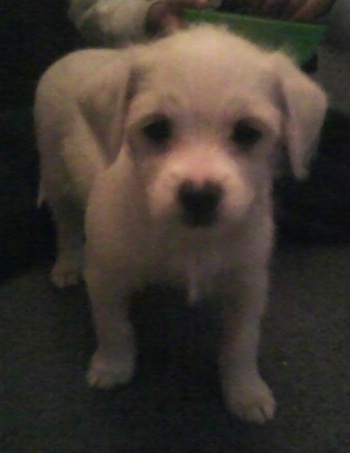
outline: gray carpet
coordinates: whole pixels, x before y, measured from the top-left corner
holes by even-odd
[[[350,246],[289,247],[278,251],[274,260],[270,309],[265,321],[261,353],[261,363],[263,374],[274,390],[279,405],[275,421],[262,427],[242,423],[228,414],[222,406],[215,360],[219,334],[218,316],[214,309],[205,308],[192,310],[182,304],[182,294],[163,288],[151,288],[136,297],[133,316],[140,342],[140,354],[137,375],[130,385],[108,392],[92,390],[86,386],[84,375],[89,357],[94,347],[94,341],[87,299],[83,288],[60,292],[51,287],[48,278],[49,266],[33,268],[10,280],[5,281],[0,288],[1,340],[5,360],[1,389],[2,423],[1,453],[192,453],[350,453]]]
[[[316,453],[350,453],[350,365],[349,330],[350,246],[291,247],[278,252],[274,265],[270,310],[264,325],[261,362],[264,375],[273,388],[279,404],[276,420],[262,428],[245,424],[228,415],[222,406],[215,360],[219,334],[218,317],[213,309],[192,310],[182,305],[182,295],[165,289],[152,289],[136,297],[137,307],[133,315],[140,342],[138,374],[130,385],[110,392],[93,391],[86,386],[84,375],[89,358],[94,348],[94,340],[86,295],[83,288],[65,292],[56,291],[48,281],[49,266],[41,264],[53,248],[47,218],[36,211],[38,159],[35,149],[31,109],[35,84],[44,69],[58,57],[80,45],[78,36],[66,19],[65,0],[34,0],[19,3],[12,0],[1,1],[0,134],[0,326],[0,453]],[[291,184],[281,187],[278,223],[286,235],[294,238],[349,243],[350,219],[350,133],[349,120],[330,116],[309,181],[300,185]]]

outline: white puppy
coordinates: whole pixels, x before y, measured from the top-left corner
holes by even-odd
[[[282,148],[287,151],[292,169],[297,177],[304,177],[324,118],[326,99],[322,91],[281,54],[262,50],[223,29],[211,26],[197,26],[150,44],[122,50],[88,50],[71,54],[52,66],[42,78],[37,92],[36,115],[39,148],[41,153],[41,195],[52,208],[58,235],[58,256],[51,278],[60,287],[77,282],[83,238],[83,213],[87,205],[85,278],[92,304],[98,343],[88,374],[89,384],[104,388],[129,381],[134,372],[136,349],[133,329],[128,318],[128,295],[150,281],[170,281],[187,285],[190,300],[210,294],[223,308],[223,342],[219,360],[225,402],[230,410],[246,420],[262,423],[273,417],[275,403],[271,392],[258,373],[257,358],[260,322],[264,311],[268,287],[268,266],[273,234],[271,191],[275,163]]]

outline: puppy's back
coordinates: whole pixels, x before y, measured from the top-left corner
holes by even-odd
[[[87,50],[82,50],[71,53],[65,56],[56,62],[46,70],[39,82],[36,93],[36,107],[42,103],[54,93],[64,95],[66,100],[75,98],[85,81],[95,76],[105,69],[106,65],[111,64],[115,59],[117,51],[104,49],[91,49]]]
[[[86,125],[83,119],[79,101],[83,96],[88,96],[96,79],[103,79],[104,74],[117,62],[119,51],[93,49],[74,52],[57,61],[46,71],[39,82],[36,93],[34,112],[38,148],[41,158],[41,177],[39,201],[46,200],[59,197],[61,192],[67,190],[68,181],[72,179],[66,168],[80,155],[84,165],[79,165],[83,174],[80,179],[85,180],[86,184],[80,184],[78,197],[85,199],[90,191],[91,181],[94,177],[105,165],[103,153],[91,135],[91,131]],[[70,142],[72,149],[76,147],[75,156],[70,155],[64,155],[64,146]],[[76,141],[74,144],[74,138],[77,134]]]

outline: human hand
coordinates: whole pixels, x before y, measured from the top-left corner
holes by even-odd
[[[183,24],[182,17],[182,11],[186,8],[190,8],[201,9],[210,6],[210,0],[169,0],[167,1],[160,1],[151,5],[148,11],[146,19],[145,28],[147,33],[152,36],[159,34],[169,34],[180,28]]]
[[[261,14],[265,16],[276,17],[283,19],[295,21],[309,21],[329,12],[336,0],[247,0],[246,2],[257,14]]]

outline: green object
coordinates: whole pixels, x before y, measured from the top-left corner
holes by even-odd
[[[299,23],[276,20],[266,19],[256,17],[203,10],[186,10],[185,15],[185,19],[189,22],[207,22],[215,24],[225,24],[233,31],[258,44],[270,49],[277,49],[285,52],[301,64],[305,62],[313,56],[326,31],[326,25]]]

